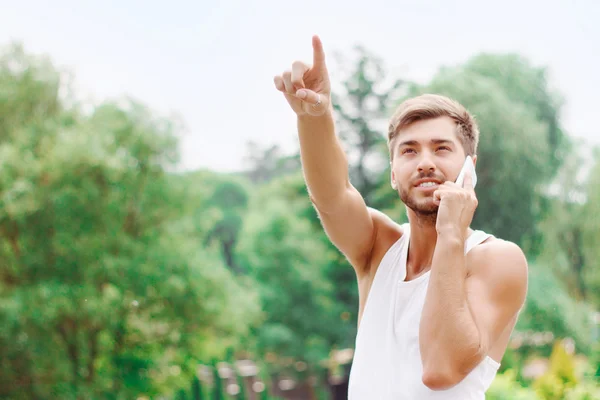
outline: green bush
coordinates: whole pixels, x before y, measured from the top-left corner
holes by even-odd
[[[543,399],[548,400],[563,400],[568,389],[577,387],[578,379],[576,375],[575,360],[573,356],[567,352],[563,341],[557,341],[554,345],[550,360],[550,367],[548,371],[534,382],[534,387],[539,396]]]
[[[593,381],[589,380],[583,382],[572,388],[567,389],[565,392],[564,400],[595,400],[600,399],[600,385]]]
[[[534,387],[537,393],[541,399],[548,400],[563,400],[565,391],[566,390],[565,385],[562,381],[557,375],[550,373],[546,373],[538,378],[534,383]]]
[[[532,389],[522,387],[516,380],[516,372],[511,369],[507,369],[504,373],[498,374],[486,394],[486,400],[540,400]]]

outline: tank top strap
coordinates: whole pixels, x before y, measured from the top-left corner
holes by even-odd
[[[477,230],[475,230],[467,239],[465,243],[465,254],[467,253],[475,247],[490,238],[494,236],[483,231]]]

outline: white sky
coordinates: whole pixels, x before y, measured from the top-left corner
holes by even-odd
[[[58,66],[69,68],[76,74],[79,94],[99,100],[114,96],[131,95],[161,112],[176,112],[183,118],[188,129],[181,143],[183,162],[185,168],[209,167],[221,171],[240,169],[247,140],[253,140],[267,144],[278,143],[290,150],[296,146],[294,117],[280,93],[274,89],[272,78],[297,59],[311,60],[311,35],[320,34],[326,51],[348,51],[356,44],[361,44],[384,60],[389,71],[401,77],[427,81],[439,66],[459,63],[479,52],[518,52],[528,57],[536,64],[550,66],[553,85],[563,92],[567,101],[563,121],[570,133],[600,144],[600,131],[595,120],[598,114],[600,79],[600,2],[593,0],[515,0],[493,1],[461,0],[381,1],[282,1],[259,0],[209,1],[149,1],[2,0],[0,4],[0,46],[12,40],[22,41],[28,51],[48,53]]]

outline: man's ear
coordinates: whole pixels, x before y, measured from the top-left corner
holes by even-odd
[[[395,179],[395,175],[392,169],[391,176],[391,187],[395,190],[397,190],[397,184]]]
[[[477,160],[477,155],[475,155],[471,156],[471,157],[473,161],[474,166],[476,166]]]

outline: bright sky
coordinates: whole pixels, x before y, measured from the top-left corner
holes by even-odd
[[[274,89],[272,77],[286,69],[296,59],[311,60],[311,35],[320,34],[326,51],[348,51],[356,44],[361,44],[383,59],[389,71],[401,77],[427,81],[439,66],[459,63],[479,52],[519,52],[527,56],[537,65],[548,65],[552,73],[552,84],[564,94],[567,104],[563,118],[569,133],[600,144],[600,130],[596,123],[600,85],[600,2],[593,0],[507,0],[501,1],[457,0],[288,1],[257,0],[203,1],[110,0],[102,1],[60,0],[15,0],[3,2],[0,13],[0,46],[12,40],[22,41],[28,51],[47,53],[59,65],[75,72],[80,95],[100,100],[113,96],[130,95],[163,113],[176,112],[186,122],[187,130],[181,144],[184,168],[208,167],[222,171],[240,169],[246,142],[252,140],[267,144],[277,143],[291,151],[296,145],[294,117],[281,94]]]

